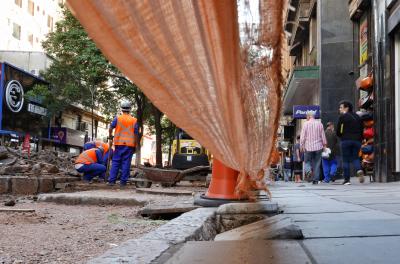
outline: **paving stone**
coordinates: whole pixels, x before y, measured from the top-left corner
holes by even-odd
[[[170,221],[166,224],[151,232],[143,236],[142,239],[151,240],[162,240],[167,241],[174,244],[180,243],[191,240],[210,240],[215,237],[217,228],[215,218],[215,208],[198,208],[198,209],[185,213],[178,217]]]
[[[184,190],[179,190],[163,189],[159,189],[141,188],[136,188],[136,192],[141,193],[158,194],[176,196],[181,196],[179,195],[188,196],[192,196],[193,194],[193,192]]]
[[[351,263],[374,264],[378,263],[393,264],[399,264],[399,253],[400,237],[394,236],[396,237],[374,237],[352,238],[342,238],[320,239],[316,239],[304,240],[304,244],[315,260],[315,263],[333,264],[340,263]]]
[[[271,217],[246,225],[237,228],[220,234],[215,237],[214,241],[239,240],[251,240],[274,239],[302,239],[303,237],[302,231],[299,228],[292,220],[292,219],[284,215],[276,215],[278,216]]]
[[[10,191],[10,177],[0,177],[0,194],[2,194],[9,193]]]
[[[280,204],[280,209],[281,209],[287,214],[302,214],[331,213],[353,212],[368,211],[368,209],[367,208],[356,205],[347,204],[343,203],[344,204],[340,204],[333,206],[326,206],[328,207],[320,206],[309,206],[287,207],[284,205]]]
[[[39,178],[39,193],[44,193],[53,192],[54,190],[54,180],[51,178]]]
[[[56,185],[58,183],[62,183],[71,182],[80,181],[80,178],[76,177],[67,177],[61,176],[58,176],[54,177],[54,181]]]
[[[301,247],[298,242],[286,240],[286,241],[275,240],[271,241],[263,240],[251,240],[249,241],[194,241],[188,242],[165,263],[170,264],[186,264],[190,263],[203,264],[228,263],[231,264],[273,264],[286,264],[298,263],[303,264],[312,263]]]
[[[44,202],[51,202],[63,204],[74,205],[78,204],[99,205],[128,205],[132,206],[145,205],[149,201],[148,197],[139,195],[128,191],[121,191],[119,192],[103,190],[99,190],[95,191],[86,191],[71,193],[62,193],[40,194],[37,201]]]
[[[367,208],[368,208],[385,212],[392,213],[398,215],[400,215],[400,204],[371,204],[369,205],[363,205]]]
[[[36,194],[38,191],[39,183],[38,178],[34,177],[30,177],[14,176],[16,177],[11,177],[11,181],[12,191],[13,194],[25,194],[23,195]]]
[[[201,207],[197,206],[194,206],[193,203],[189,204],[184,204],[180,203],[178,204],[174,204],[169,206],[167,205],[149,205],[139,210],[138,214],[147,217],[159,216],[169,214],[174,214],[185,213]]]
[[[147,264],[153,261],[169,248],[170,244],[166,241],[158,240],[148,240],[136,239],[134,240],[129,240],[123,243],[119,246],[109,250],[104,254],[92,260],[88,261],[88,263],[93,264],[101,264],[124,263]]]
[[[370,211],[353,212],[331,213],[308,214],[284,214],[287,216],[291,217],[294,221],[298,221],[302,222],[307,221],[320,221],[339,220],[343,221],[345,220],[349,220],[372,219],[399,219],[400,221],[400,216],[393,214],[372,210]]]
[[[343,221],[339,220],[324,221],[302,222],[295,222],[301,229],[305,238],[323,238],[354,237],[383,236],[393,235],[394,236],[400,236],[400,221],[397,219],[377,219],[373,220],[365,219],[361,219],[357,220],[347,220]]]
[[[275,202],[256,202],[252,203],[231,203],[222,205],[217,209],[216,213],[219,214],[276,214],[278,211],[278,204]]]

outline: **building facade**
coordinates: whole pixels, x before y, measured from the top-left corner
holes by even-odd
[[[285,77],[286,81],[283,103],[283,114],[288,126],[286,129],[293,129],[294,133],[285,133],[293,138],[299,133],[304,120],[293,118],[293,107],[298,105],[303,106],[320,106],[320,113],[322,121],[325,125],[328,121],[336,122],[338,118],[338,103],[345,99],[355,102],[354,83],[351,73],[353,66],[353,33],[352,24],[347,14],[348,8],[348,0],[289,0],[285,22],[285,33],[287,37],[287,47],[290,58],[289,68]]]
[[[364,98],[368,98],[370,105],[368,110],[373,114],[374,132],[373,142],[374,154],[372,160],[375,180],[381,182],[400,181],[400,85],[399,80],[400,58],[400,1],[396,0],[351,0],[348,4],[348,12],[353,24],[354,54],[354,73],[356,81],[356,92],[359,97],[359,107],[365,102]],[[367,90],[361,84],[369,78],[372,80],[371,85]]]
[[[29,51],[43,51],[41,43],[46,37],[47,34],[55,29],[55,24],[61,17],[60,8],[59,4],[63,4],[65,1],[57,0],[2,0],[2,7],[0,10],[0,33],[2,37],[0,40],[0,50]]]

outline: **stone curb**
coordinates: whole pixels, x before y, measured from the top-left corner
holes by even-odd
[[[126,198],[128,197],[120,198],[116,197],[112,197],[90,196],[91,195],[86,196],[73,193],[57,193],[55,194],[40,194],[38,198],[38,202],[51,202],[60,204],[73,205],[83,204],[86,205],[119,205],[138,206],[142,206],[146,204],[146,200],[139,200],[132,197]]]
[[[137,239],[128,240],[117,247],[109,250],[102,255],[87,262],[92,264],[125,263],[138,263],[143,264],[152,263],[165,252],[176,245],[191,240],[210,240],[214,238],[216,234],[215,208],[201,208],[185,213],[153,231]]]
[[[31,195],[39,193],[46,193],[56,191],[55,186],[57,183],[61,183],[79,181],[80,178],[55,176],[56,177],[40,177],[18,176],[0,176],[0,194],[6,194],[10,193],[20,195]]]
[[[230,203],[222,205],[217,209],[216,213],[219,214],[273,214],[277,214],[278,212],[278,203],[269,201],[267,202],[245,203]]]

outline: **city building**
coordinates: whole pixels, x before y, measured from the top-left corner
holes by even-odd
[[[60,5],[65,2],[62,0],[2,0],[2,7],[0,10],[0,33],[2,37],[0,40],[0,50],[27,51],[31,51],[44,52],[41,43],[45,38],[47,34],[55,29],[55,23],[61,18]]]
[[[373,114],[374,133],[373,142],[374,153],[370,160],[373,166],[375,180],[381,182],[396,181],[400,180],[400,87],[399,79],[400,59],[400,1],[396,0],[350,0],[348,4],[348,14],[353,23],[353,38],[354,44],[353,49],[355,89],[359,99],[359,107]],[[363,85],[367,81],[372,85]]]
[[[285,134],[291,136],[290,140],[300,133],[306,110],[316,110],[321,117],[324,124],[329,121],[337,122],[338,116],[338,103],[345,98],[355,103],[354,84],[353,78],[350,74],[353,68],[353,43],[352,39],[353,33],[352,24],[347,14],[347,0],[328,0],[324,1],[310,0],[288,0],[285,23],[285,32],[287,39],[287,53],[290,58],[285,58],[286,80],[283,102],[283,118],[287,124],[285,129],[291,132]],[[294,107],[298,115],[293,112]]]

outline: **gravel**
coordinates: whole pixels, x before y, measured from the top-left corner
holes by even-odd
[[[0,195],[0,204],[10,200],[16,200],[16,205],[11,208],[22,209],[35,209],[35,213],[20,213],[0,212],[0,263],[85,263],[90,259],[100,255],[111,248],[116,247],[126,240],[138,238],[168,222],[163,220],[152,220],[144,218],[137,214],[142,207],[138,206],[123,206],[67,205],[48,203],[38,203],[36,196],[24,196]],[[156,205],[172,205],[176,203],[193,203],[193,196],[176,196],[141,194],[145,196],[149,204]],[[194,185],[184,182],[170,189],[188,190],[194,193],[206,191],[202,184]],[[134,188],[127,188],[126,192],[134,193]],[[154,185],[155,190],[161,187]]]
[[[29,208],[36,209],[35,213],[9,213],[0,212],[0,263],[84,263],[89,259],[99,255],[129,239],[136,238],[155,229],[166,221],[160,221],[146,220],[136,214],[140,207],[104,206],[70,206],[47,203],[37,203],[30,200],[19,200],[15,208]]]

